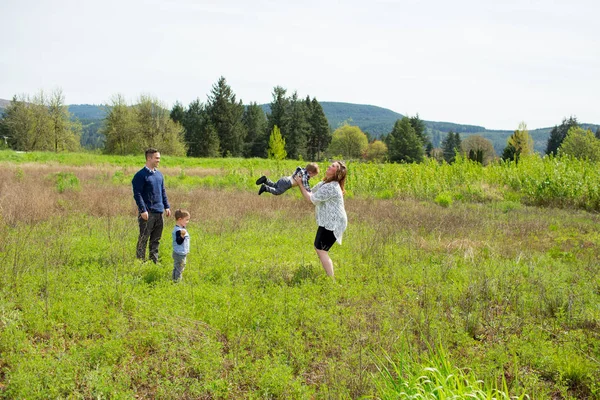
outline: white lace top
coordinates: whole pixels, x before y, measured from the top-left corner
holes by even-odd
[[[325,229],[333,231],[338,243],[342,245],[342,236],[347,226],[347,216],[345,211],[343,194],[338,182],[334,181],[327,183],[321,181],[312,188],[311,200],[315,206],[317,224],[324,227]]]

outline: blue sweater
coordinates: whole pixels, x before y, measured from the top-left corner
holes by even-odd
[[[157,170],[151,172],[148,168],[144,167],[134,175],[132,181],[133,195],[140,213],[147,212],[163,213],[165,209],[170,209],[164,185],[164,176]]]

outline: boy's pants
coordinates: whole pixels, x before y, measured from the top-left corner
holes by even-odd
[[[145,260],[147,246],[149,241],[150,245],[149,256],[150,260],[157,264],[158,260],[158,250],[163,228],[163,213],[148,213],[148,220],[145,220],[138,216],[138,220],[140,233],[138,239],[136,254],[137,259]]]
[[[268,179],[265,181],[266,190],[270,193],[274,195],[279,195],[283,193],[292,187],[293,183],[289,177],[283,177],[275,183]]]
[[[181,280],[182,274],[185,268],[186,264],[186,255],[182,255],[175,253],[173,253],[174,266],[172,276],[173,281],[177,281]]]

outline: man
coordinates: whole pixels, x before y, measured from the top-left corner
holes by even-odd
[[[145,261],[146,249],[149,241],[150,242],[149,257],[154,263],[158,263],[158,249],[163,229],[163,212],[168,218],[171,214],[164,184],[164,176],[156,169],[160,162],[160,153],[155,149],[151,148],[145,151],[146,162],[145,166],[135,174],[132,180],[133,194],[139,211],[138,220],[140,233],[138,238],[136,256],[140,260]]]

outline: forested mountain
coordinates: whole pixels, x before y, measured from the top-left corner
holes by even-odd
[[[404,116],[389,109],[376,106],[337,102],[320,102],[331,129],[334,130],[345,122],[359,127],[372,138],[378,138],[391,132],[396,121]],[[438,147],[449,131],[457,132],[463,137],[474,135],[479,135],[491,141],[497,154],[501,154],[512,131],[502,130],[489,130],[481,126],[424,120],[427,133],[430,137],[434,147]],[[81,145],[87,148],[98,148],[102,146],[104,139],[98,132],[102,125],[102,121],[107,111],[107,106],[99,105],[79,104],[81,105],[69,105],[69,112],[81,121],[83,130],[82,134]],[[534,141],[534,151],[544,154],[551,127],[530,130],[529,133]],[[596,124],[581,123],[580,126],[585,129],[591,129],[594,133],[600,126]],[[0,99],[0,113],[11,101]],[[264,104],[260,106],[266,113],[270,111],[270,104]],[[559,126],[561,116],[556,121]]]

